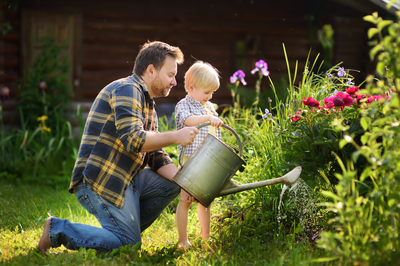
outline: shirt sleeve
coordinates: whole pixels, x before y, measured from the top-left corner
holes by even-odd
[[[143,115],[142,108],[143,108],[141,99],[142,97],[142,93],[139,88],[131,84],[124,84],[119,86],[112,92],[112,96],[110,100],[110,105],[112,109],[112,114],[114,115],[116,130],[126,150],[132,153],[139,153],[145,141],[146,133],[143,126]]]
[[[160,149],[153,152],[148,152],[147,154],[149,159],[148,162],[148,166],[155,172],[156,172],[163,166],[168,164],[173,163],[173,162],[168,153],[163,149]],[[155,111],[153,114],[154,118],[152,120],[157,121],[154,126],[154,130],[158,133],[158,119],[157,114]]]
[[[190,110],[189,106],[186,101],[181,101],[176,105],[175,110],[175,118],[177,123],[183,126],[184,126],[184,121],[190,116],[194,114],[190,111]]]

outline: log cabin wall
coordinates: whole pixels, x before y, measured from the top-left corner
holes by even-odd
[[[156,0],[150,2],[119,0],[112,1],[98,0],[72,0],[68,1],[52,0],[19,0],[17,11],[7,11],[5,19],[12,23],[13,29],[4,36],[2,48],[3,67],[4,71],[0,81],[11,89],[11,100],[3,103],[3,116],[5,123],[13,123],[19,116],[15,109],[18,90],[16,82],[23,74],[28,51],[24,47],[26,35],[22,21],[26,12],[54,15],[68,14],[74,17],[73,35],[74,41],[72,59],[71,79],[74,89],[74,99],[76,103],[81,103],[86,111],[100,90],[111,81],[131,74],[135,58],[141,45],[148,40],[159,40],[180,47],[185,56],[185,63],[178,68],[177,84],[167,98],[156,99],[158,106],[167,105],[172,106],[185,95],[183,78],[185,72],[196,59],[209,62],[221,72],[221,86],[212,100],[218,104],[230,103],[231,97],[227,86],[230,77],[237,69],[244,69],[248,86],[253,89],[257,77],[250,74],[256,60],[263,59],[268,63],[271,80],[276,80],[281,77],[287,77],[287,70],[282,45],[285,44],[292,72],[297,60],[300,76],[309,53],[311,62],[322,50],[315,33],[323,24],[331,23],[335,31],[335,44],[333,64],[343,61],[345,68],[360,70],[360,73],[354,73],[358,81],[371,72],[366,71],[368,64],[368,48],[366,41],[367,24],[362,21],[362,17],[368,14],[341,5],[329,0],[325,1],[296,1],[292,0],[274,1],[251,0],[189,1],[176,1],[168,2]],[[262,86],[264,90],[270,89],[268,81],[264,78]]]

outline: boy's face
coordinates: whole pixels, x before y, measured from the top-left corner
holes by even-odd
[[[212,99],[212,96],[215,91],[215,90],[208,88],[203,88],[199,87],[199,88],[194,87],[192,83],[189,86],[188,95],[193,99],[198,101],[203,105],[205,105],[208,100]]]

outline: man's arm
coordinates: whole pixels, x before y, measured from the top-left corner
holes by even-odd
[[[187,127],[176,131],[164,132],[160,133],[150,132],[146,132],[145,142],[142,147],[141,152],[152,152],[171,145],[178,145],[176,144],[185,145],[191,145],[199,131],[196,127]]]
[[[172,163],[171,164],[167,164],[161,167],[157,170],[157,173],[165,178],[169,179],[170,181],[175,176],[178,171],[178,169],[176,165]]]
[[[158,169],[157,173],[165,178],[169,179],[170,181],[175,176],[178,171],[178,169],[175,164],[172,163],[170,164],[165,165]],[[194,197],[187,193],[186,191],[182,190],[182,192],[184,195],[185,199],[191,202],[197,202]]]

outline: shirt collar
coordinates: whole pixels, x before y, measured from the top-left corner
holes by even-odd
[[[150,95],[148,91],[148,88],[146,84],[142,78],[138,75],[134,73],[129,77],[129,78],[135,82],[139,84],[144,92],[148,92],[147,93],[151,100],[152,99],[153,99]]]
[[[203,105],[198,101],[194,99],[187,95],[185,96],[187,97],[185,97],[188,102],[195,105],[198,105],[198,107],[203,107]],[[207,107],[207,102],[206,105]]]

